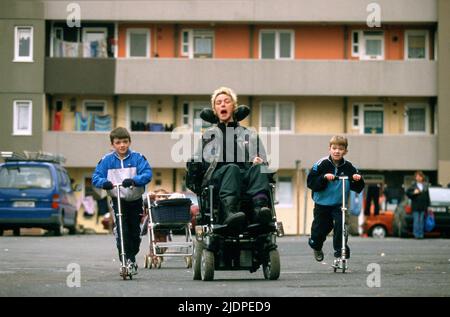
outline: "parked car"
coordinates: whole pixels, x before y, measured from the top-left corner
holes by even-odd
[[[430,202],[431,204],[428,209],[434,213],[436,226],[433,231],[429,233],[425,233],[426,236],[440,235],[448,236],[450,232],[450,188],[434,187],[429,187]],[[394,235],[400,237],[412,236],[413,226],[413,218],[410,199],[405,196],[403,200],[397,207],[395,211],[393,231]]]
[[[77,223],[77,208],[76,200],[70,179],[65,168],[60,164],[64,160],[60,157],[42,153],[26,152],[26,156],[11,152],[0,152],[6,163],[0,164],[0,235],[3,235],[4,230],[12,229],[15,235],[20,235],[20,228],[26,228],[37,227],[53,231],[57,235],[63,235],[65,226],[69,229],[70,234],[75,234]]]
[[[379,215],[371,215],[365,218],[363,225],[363,232],[372,237],[377,238],[384,238],[387,236],[393,236],[393,228],[394,212],[390,210],[385,211],[381,211]]]

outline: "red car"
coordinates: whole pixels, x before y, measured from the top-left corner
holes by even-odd
[[[393,236],[393,228],[394,212],[389,210],[386,211],[380,211],[380,215],[374,215],[372,214],[366,218],[363,224],[363,232],[373,237],[378,238],[384,238],[387,236]]]

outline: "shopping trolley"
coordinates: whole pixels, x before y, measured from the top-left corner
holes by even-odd
[[[149,216],[148,227],[148,234],[149,252],[145,257],[144,268],[161,268],[164,257],[184,257],[186,268],[192,267],[193,244],[191,232],[191,215],[190,210],[192,202],[189,198],[181,198],[167,199],[156,201],[152,201],[151,194],[147,194],[148,218]],[[173,231],[178,231],[184,229],[185,237],[184,241],[173,241]],[[157,232],[167,232],[167,239],[163,242],[159,241]],[[169,195],[158,195],[161,196],[171,196]]]

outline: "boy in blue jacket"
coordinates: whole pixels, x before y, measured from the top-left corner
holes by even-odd
[[[314,212],[314,218],[311,230],[311,236],[308,242],[310,246],[314,251],[314,256],[317,261],[322,261],[324,257],[322,247],[327,235],[334,229],[333,240],[334,255],[337,259],[341,256],[342,236],[342,181],[337,178],[340,176],[348,176],[348,180],[346,180],[346,193],[347,197],[350,190],[360,193],[364,187],[364,180],[352,163],[344,159],[344,156],[347,152],[348,142],[346,138],[342,136],[333,136],[329,143],[329,156],[321,159],[313,165],[312,169],[307,178],[307,185],[312,191],[312,196],[315,203]],[[350,251],[346,240],[346,257],[350,258]]]
[[[140,215],[142,212],[143,203],[142,196],[145,191],[145,186],[151,181],[152,175],[152,170],[147,160],[142,154],[130,150],[131,138],[129,133],[125,128],[119,127],[111,131],[110,136],[110,140],[114,151],[106,155],[99,161],[93,174],[92,181],[95,187],[105,189],[112,198],[115,217],[115,232],[118,251],[120,256],[120,239],[117,228],[119,222],[117,218],[118,211],[117,200],[117,190],[113,184],[122,184],[120,191],[121,203],[124,246],[125,250],[126,265],[131,268],[131,274],[137,274],[136,254],[138,253],[141,240],[140,235]]]

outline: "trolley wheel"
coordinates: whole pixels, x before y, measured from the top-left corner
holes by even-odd
[[[144,255],[144,268],[149,268],[149,262],[148,255]]]
[[[192,256],[186,256],[185,258],[186,268],[191,268],[192,266]]]
[[[201,272],[201,260],[202,256],[203,246],[202,242],[197,242],[199,241],[195,240],[193,245],[194,249],[194,254],[192,259],[193,261],[192,265],[193,269],[193,280],[200,280],[202,279]]]
[[[208,250],[204,249],[202,253],[201,260],[201,277],[203,281],[209,281],[213,280],[214,276],[214,271],[215,265],[214,260],[214,253]]]
[[[280,259],[278,250],[274,249],[276,250],[271,250],[269,253],[269,258],[267,263],[263,264],[263,271],[265,279],[272,280],[276,280],[279,278],[280,272]]]
[[[120,274],[123,279],[123,280],[127,280],[126,279],[128,275],[127,269],[126,267],[122,267],[121,270],[121,274]]]
[[[163,262],[162,257],[157,257],[157,268],[160,269],[161,268],[162,260]]]

